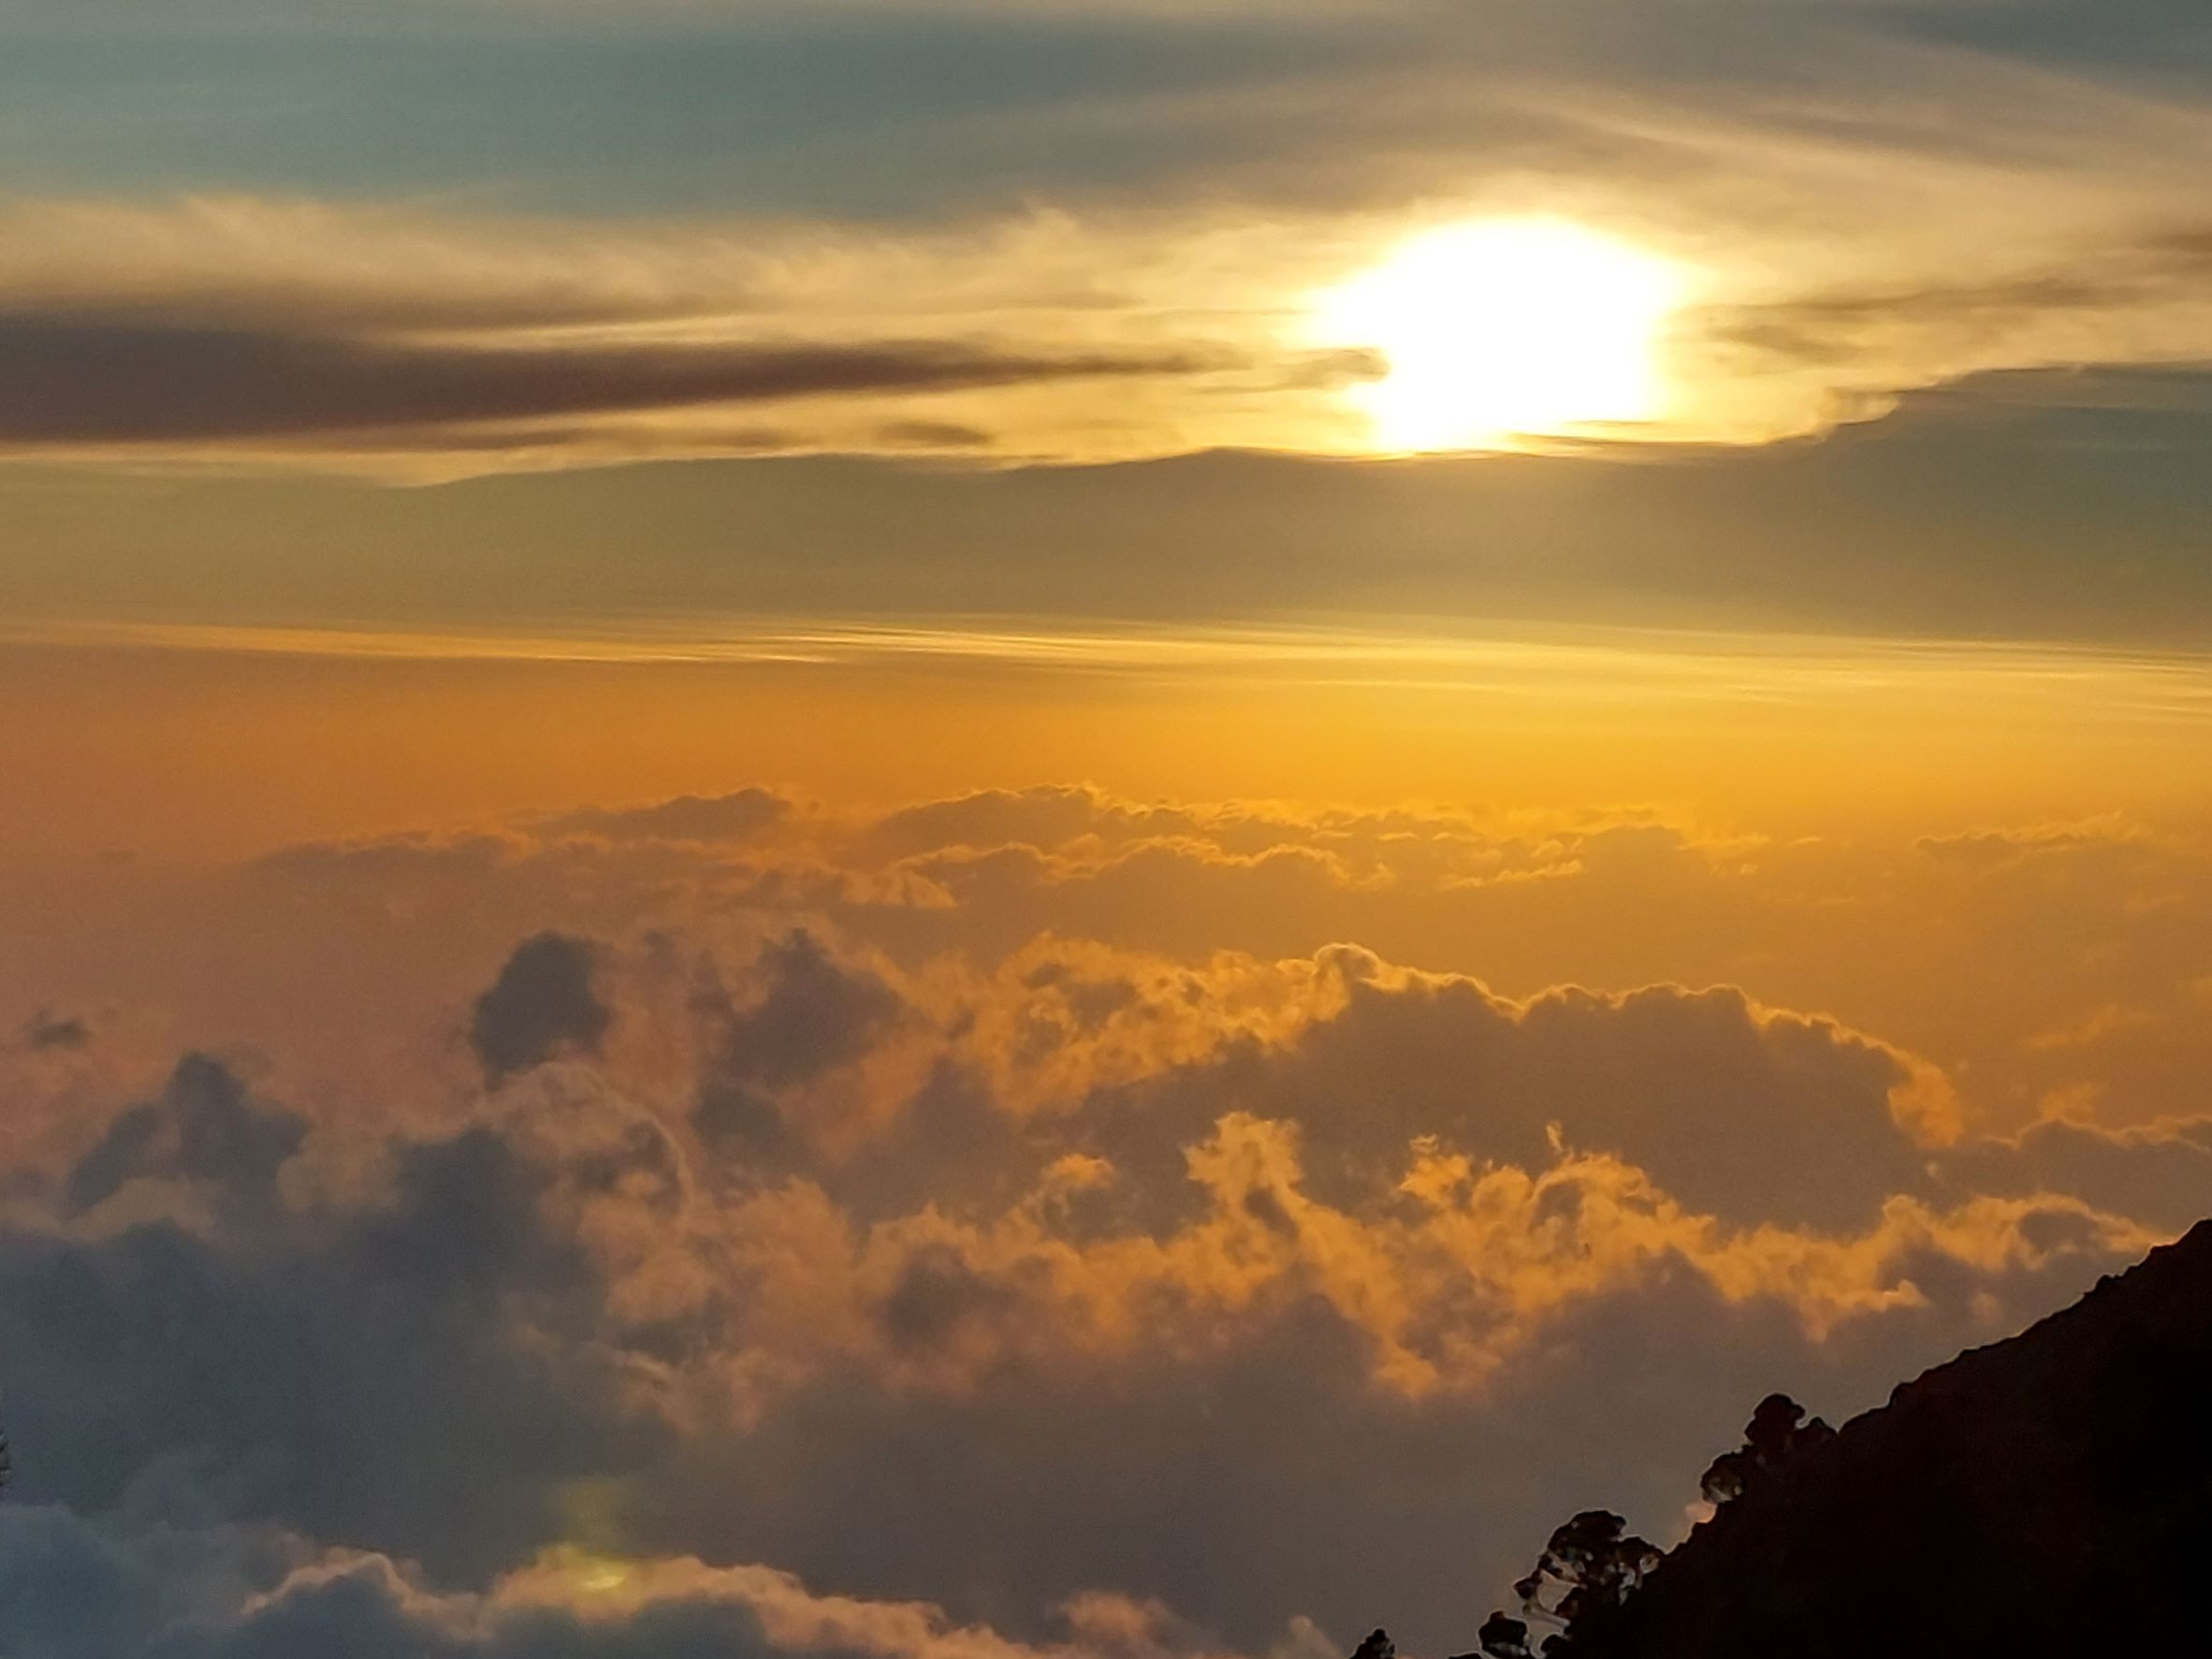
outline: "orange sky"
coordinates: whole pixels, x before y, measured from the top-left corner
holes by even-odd
[[[2212,1210],[2212,33],[2202,0],[0,0],[0,1409],[16,1464],[0,1517],[0,1646],[41,1658],[1337,1659],[1385,1621],[1408,1659],[1462,1653],[1561,1519],[1599,1503],[1666,1543],[1697,1519],[1697,1474],[1776,1389],[1839,1422],[1927,1365],[2023,1328]]]
[[[1135,797],[1265,798],[1378,807],[1407,799],[1466,803],[1487,808],[1664,806],[1715,822],[1796,834],[1884,827],[1931,831],[2129,811],[2163,822],[2203,823],[2211,680],[2188,662],[2050,652],[1915,652],[1850,642],[1554,633],[1493,641],[1416,642],[1378,635],[1235,637],[1204,652],[1091,636],[1096,660],[1071,668],[1039,660],[1051,636],[1010,646],[1032,661],[990,660],[997,643],[943,636],[921,658],[866,642],[822,664],[386,659],[331,654],[313,637],[276,651],[51,647],[0,651],[10,701],[35,715],[0,732],[0,757],[21,789],[2,836],[18,853],[93,847],[167,854],[241,853],[296,840],[470,821],[575,800],[645,801],[764,779],[843,803],[886,803],[1073,776]]]

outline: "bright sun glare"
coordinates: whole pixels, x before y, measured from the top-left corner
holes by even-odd
[[[1317,336],[1329,344],[1370,348],[1382,356],[1388,371],[1349,394],[1370,417],[1376,446],[1396,453],[1501,447],[1519,436],[1558,434],[1603,424],[1651,420],[1666,401],[1657,352],[1667,318],[1681,303],[1683,282],[1678,266],[1615,238],[1563,220],[1517,219],[1469,223],[1429,231],[1402,245],[1385,262],[1321,297],[1314,316]]]

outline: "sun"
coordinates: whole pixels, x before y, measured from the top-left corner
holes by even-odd
[[[1500,218],[1427,231],[1400,246],[1384,262],[1318,298],[1312,318],[1317,339],[1332,346],[1366,348],[1380,355],[1387,371],[1347,394],[1368,415],[1376,447],[1398,454],[1509,447],[1515,440],[1652,420],[1666,408],[1666,388],[1658,356],[1668,320],[1683,302],[1683,274],[1676,264],[1630,243],[1569,221]]]

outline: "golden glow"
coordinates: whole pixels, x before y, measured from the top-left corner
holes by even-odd
[[[580,1566],[576,1579],[577,1588],[589,1594],[606,1594],[619,1591],[629,1583],[632,1576],[630,1569],[622,1563],[608,1561],[594,1561]]]
[[[1666,322],[1683,301],[1683,273],[1672,263],[1608,235],[1561,220],[1516,219],[1463,224],[1428,232],[1399,247],[1385,262],[1321,298],[1314,320],[1326,343],[1375,349],[1387,362],[1387,373],[1349,394],[1370,417],[1376,446],[1393,453],[1506,447],[1518,436],[1563,435],[1593,427],[1649,421],[1663,414],[1666,399],[1658,355]]]
[[[38,707],[42,719],[0,722],[0,766],[22,809],[0,814],[0,910],[60,891],[29,862],[106,848],[148,857],[248,857],[286,844],[497,820],[570,800],[652,801],[763,779],[793,793],[890,807],[988,788],[1021,789],[1080,763],[1092,782],[1130,797],[1290,799],[1377,806],[1416,797],[1522,805],[1667,803],[1788,833],[2072,821],[2109,811],[2117,797],[2147,819],[2212,824],[2212,784],[2202,763],[2212,712],[2212,661],[2013,648],[1571,629],[1492,630],[1467,636],[1336,631],[1219,631],[1181,638],[1073,631],[1055,641],[1036,628],[875,635],[823,627],[652,641],[535,642],[543,656],[503,656],[517,642],[406,636],[392,642],[287,629],[259,646],[239,632],[77,635],[0,649],[0,707]],[[563,1507],[570,1536],[601,1544],[622,1540],[621,1510]]]

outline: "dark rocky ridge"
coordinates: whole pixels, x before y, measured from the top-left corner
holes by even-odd
[[[1966,1354],[1896,1390],[1889,1402],[1799,1453],[1727,1504],[1659,1563],[1622,1605],[1582,1620],[1549,1652],[1574,1659],[1863,1659],[1869,1656],[2212,1655],[2212,1221],[2018,1336]]]

